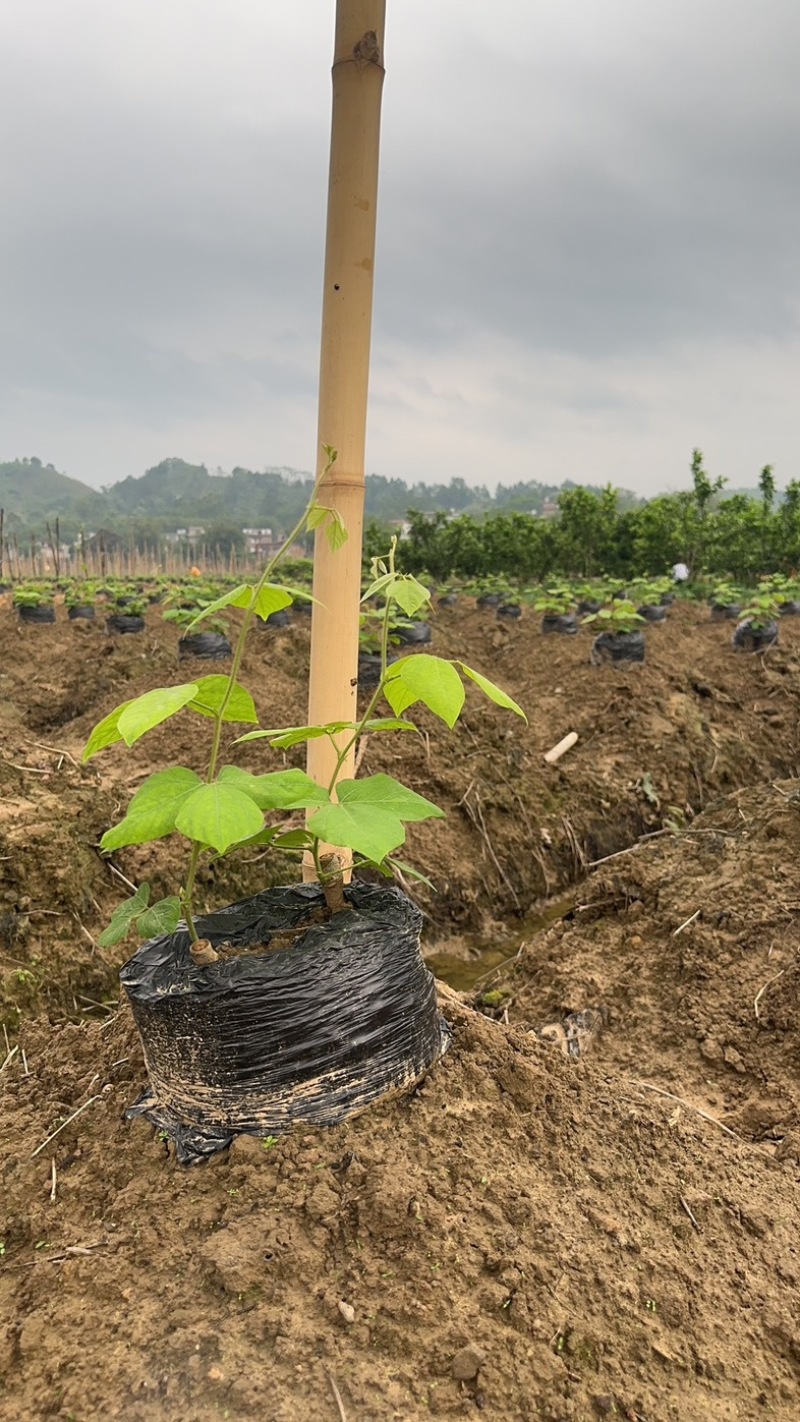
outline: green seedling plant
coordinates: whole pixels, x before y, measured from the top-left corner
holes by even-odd
[[[106,853],[179,833],[189,846],[186,870],[179,892],[151,904],[148,883],[117,908],[99,943],[113,946],[135,929],[142,938],[174,932],[183,917],[193,946],[197,945],[195,889],[200,862],[251,846],[266,846],[298,856],[312,857],[331,912],[342,906],[343,859],[322,853],[327,844],[349,851],[355,868],[368,865],[386,875],[416,873],[395,857],[406,838],[406,824],[443,817],[441,808],[382,772],[354,780],[343,774],[349,755],[361,735],[393,732],[412,734],[418,729],[404,713],[419,703],[453,729],[465,702],[465,682],[475,683],[492,702],[526,719],[522,710],[501,688],[461,662],[417,653],[389,662],[390,628],[398,610],[411,618],[427,604],[431,594],[415,578],[395,570],[395,540],[386,558],[373,560],[372,579],[363,599],[384,598],[380,637],[381,678],[357,721],[254,730],[239,736],[235,744],[261,739],[281,753],[317,737],[328,737],[335,747],[336,763],[329,784],[319,785],[297,767],[256,774],[223,760],[222,743],[226,726],[258,725],[253,696],[238,682],[247,635],[255,616],[264,619],[306,593],[273,580],[283,554],[305,532],[321,527],[335,549],[348,537],[339,515],[320,501],[320,485],[337,454],[326,447],[328,459],[306,509],[256,583],[237,585],[196,614],[192,627],[229,605],[244,612],[228,675],[207,676],[186,684],[155,689],[118,706],[95,727],[84,750],[84,761],[120,742],[129,747],[173,716],[187,711],[209,723],[209,753],[204,775],[179,765],[151,773],[133,796],[123,820],[104,834],[99,845]],[[305,811],[305,828],[286,828],[286,814]],[[379,703],[385,699],[393,715],[380,715]]]
[[[730,581],[721,580],[714,583],[710,601],[713,607],[725,607],[734,605],[740,602],[740,596],[735,587]]]
[[[626,600],[615,600],[595,613],[586,615],[582,620],[586,625],[593,625],[597,633],[608,632],[627,635],[635,631],[645,620],[637,610],[633,602]]]
[[[780,613],[779,602],[773,590],[766,588],[752,593],[746,605],[742,608],[740,616],[740,625],[745,622],[753,631],[760,631],[777,619]]]
[[[566,585],[554,585],[543,590],[536,598],[533,604],[534,611],[539,612],[546,616],[562,616],[571,612],[575,605],[575,601],[572,589]]]
[[[15,589],[13,596],[13,605],[19,607],[29,607],[33,608],[51,605],[53,600],[52,595],[47,591],[41,588],[28,585],[22,585]]]

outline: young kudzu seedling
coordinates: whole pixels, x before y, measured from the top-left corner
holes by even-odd
[[[204,855],[222,856],[246,846],[267,846],[298,855],[311,854],[331,912],[342,906],[343,863],[336,855],[324,861],[321,847],[332,844],[352,852],[354,868],[372,866],[391,879],[394,869],[429,882],[394,856],[406,838],[405,824],[444,817],[441,808],[382,772],[356,780],[342,776],[349,752],[363,733],[414,732],[418,728],[403,714],[420,702],[452,729],[465,703],[464,679],[475,683],[491,701],[526,719],[520,707],[496,685],[463,663],[419,653],[388,663],[391,623],[398,609],[411,618],[429,601],[430,592],[413,577],[396,572],[394,541],[387,558],[373,560],[371,581],[362,601],[380,596],[384,601],[380,638],[381,678],[359,721],[252,731],[236,743],[264,739],[279,752],[327,735],[336,748],[336,766],[328,786],[319,786],[301,769],[285,769],[258,775],[220,760],[224,725],[258,722],[253,697],[238,681],[247,632],[254,616],[264,619],[306,593],[270,581],[278,563],[304,530],[322,526],[336,549],[348,536],[338,515],[318,502],[320,483],[337,456],[326,448],[329,462],[314,489],[309,505],[256,584],[235,587],[197,614],[192,626],[229,605],[245,609],[228,676],[208,676],[183,685],[157,689],[122,704],[95,727],[85,748],[84,761],[121,740],[127,747],[183,709],[210,720],[211,744],[205,777],[186,767],[173,766],[150,775],[133,797],[123,820],[103,835],[99,847],[108,852],[180,833],[190,845],[186,878],[178,893],[151,905],[148,883],[117,908],[99,943],[107,947],[124,939],[134,927],[141,938],[174,932],[183,915],[196,957],[214,951],[196,932],[194,898],[197,870]],[[306,828],[285,830],[281,817],[298,809],[307,812]],[[389,718],[375,714],[382,696],[395,714]]]

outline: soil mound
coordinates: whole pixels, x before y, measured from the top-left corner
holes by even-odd
[[[336,1129],[265,1142],[245,1137],[208,1167],[178,1168],[150,1127],[120,1119],[142,1081],[143,1066],[127,1012],[99,1025],[30,1028],[2,1074],[4,1137],[0,1286],[0,1411],[22,1422],[48,1417],[163,1422],[170,1418],[364,1422],[482,1414],[502,1422],[618,1417],[656,1422],[689,1417],[728,1422],[795,1418],[800,1407],[796,1250],[798,1212],[791,1165],[638,1088],[634,1081],[603,1066],[570,1061],[531,1035],[488,1021],[447,993],[443,1003],[456,1035],[452,1049],[419,1090]]]

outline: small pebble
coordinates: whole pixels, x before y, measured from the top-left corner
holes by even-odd
[[[346,1323],[353,1324],[355,1320],[355,1310],[351,1305],[343,1301],[339,1301],[337,1306],[340,1313]]]
[[[485,1360],[485,1356],[479,1347],[473,1344],[468,1344],[460,1350],[454,1357],[451,1364],[451,1372],[454,1379],[458,1381],[470,1381],[475,1379]]]

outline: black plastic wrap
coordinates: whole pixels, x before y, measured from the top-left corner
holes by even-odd
[[[56,615],[54,607],[47,605],[32,606],[28,605],[19,605],[18,612],[20,620],[26,622],[51,624],[56,621]]]
[[[497,610],[497,614],[498,619],[506,619],[515,620],[520,618],[522,614],[522,609],[520,604],[516,603],[506,603],[498,606]]]
[[[106,623],[108,632],[122,635],[140,633],[145,630],[145,618],[139,615],[118,613],[107,616]]]
[[[738,624],[733,634],[732,641],[734,648],[745,651],[756,652],[763,650],[778,643],[778,624],[776,620],[767,621],[763,627],[754,627],[748,619]]]
[[[393,625],[390,629],[390,638],[394,643],[402,645],[428,645],[432,640],[432,630],[429,623],[422,621],[413,621]]]
[[[233,654],[231,644],[224,634],[217,632],[202,632],[183,636],[178,643],[179,660],[192,657],[207,660],[223,660],[230,659]]]
[[[545,614],[542,619],[542,624],[541,628],[543,635],[575,635],[579,629],[578,618],[573,614],[568,614]]]
[[[68,608],[67,616],[69,620],[94,620],[96,616],[95,608],[93,604],[76,604]]]
[[[596,664],[609,661],[614,662],[625,661],[640,663],[645,661],[645,639],[643,633],[637,630],[630,632],[614,632],[607,630],[600,633],[594,640],[591,652],[591,661]]]
[[[659,604],[642,604],[637,610],[640,616],[650,623],[658,623],[664,621],[667,615],[667,606],[659,602]]]
[[[742,605],[738,603],[720,604],[722,603],[713,603],[711,607],[711,620],[716,621],[735,620],[739,618],[742,610]]]
[[[224,959],[202,968],[192,962],[186,929],[148,941],[125,965],[120,974],[143,1045],[150,1087],[127,1114],[143,1114],[174,1138],[178,1159],[189,1164],[228,1146],[236,1134],[279,1135],[293,1124],[334,1125],[383,1096],[415,1083],[445,1051],[450,1035],[437,1010],[435,982],[419,953],[420,911],[396,888],[354,883],[345,892],[352,909],[311,926],[292,946]],[[197,933],[212,943],[246,947],[265,943],[323,909],[325,901],[317,884],[269,890],[197,920]]]

